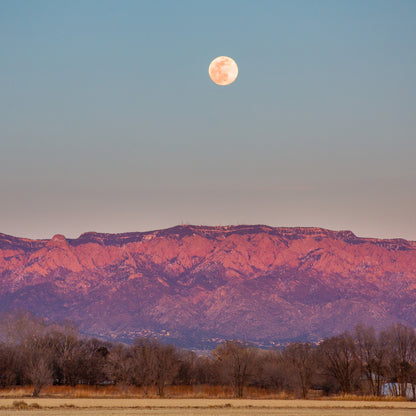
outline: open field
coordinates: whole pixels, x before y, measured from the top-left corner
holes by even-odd
[[[409,410],[345,409],[253,409],[248,409],[148,409],[141,410],[137,409],[128,409],[124,410],[116,409],[46,409],[30,411],[22,410],[18,411],[8,410],[0,410],[0,416],[16,416],[20,415],[37,416],[118,416],[217,416],[410,416],[414,415],[414,410]]]
[[[98,416],[140,415],[165,416],[194,416],[198,415],[207,416],[234,416],[238,415],[249,416],[266,416],[277,415],[300,416],[312,415],[335,416],[409,416],[416,413],[416,402],[384,401],[374,402],[362,401],[319,400],[281,400],[219,399],[123,399],[107,398],[93,399],[65,398],[27,398],[19,405],[15,399],[3,397],[0,401],[0,416],[6,416],[26,414],[32,416],[50,416],[55,415],[70,416],[75,415]]]
[[[270,416],[274,415],[301,416],[408,416],[416,414],[416,402],[410,402],[397,398],[385,398],[378,400],[374,397],[341,396],[332,398],[317,397],[313,400],[295,400],[286,393],[249,388],[245,392],[247,399],[232,399],[232,390],[224,386],[169,386],[166,390],[167,399],[158,398],[156,389],[149,389],[146,397],[142,388],[130,387],[122,389],[118,386],[79,386],[75,387],[59,386],[50,386],[43,389],[39,398],[31,398],[33,387],[23,386],[0,390],[0,416],[24,415],[37,416],[73,416],[77,415],[94,416],[146,415],[151,416]]]
[[[82,385],[72,386],[53,385],[42,388],[40,397],[47,398],[98,399],[160,399],[157,388],[153,386],[148,388],[146,392],[143,387],[129,386],[122,387],[117,385],[96,386]],[[202,385],[178,385],[166,386],[165,391],[165,398],[170,399],[235,399],[231,386],[221,385],[214,385],[204,384]],[[356,395],[352,394],[348,395],[324,396],[323,392],[311,390],[309,393],[309,399],[327,400],[360,401],[397,401],[401,402],[406,400],[400,397],[386,396],[381,397]],[[293,393],[249,386],[244,389],[244,398],[257,400],[264,399],[284,400],[297,399]],[[0,389],[0,398],[21,399],[32,398],[33,386],[15,386],[12,387]]]

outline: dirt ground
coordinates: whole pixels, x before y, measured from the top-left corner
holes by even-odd
[[[291,416],[409,416],[416,414],[416,402],[379,402],[357,401],[317,400],[256,400],[214,399],[112,399],[44,398],[27,398],[23,400],[8,398],[0,400],[0,416],[24,415],[31,416],[71,416],[75,415],[96,416],[131,416],[135,415],[152,416],[262,416],[286,415]]]

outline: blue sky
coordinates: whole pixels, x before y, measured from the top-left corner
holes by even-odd
[[[416,238],[416,1],[399,1],[253,1],[42,1],[0,0],[0,233],[45,239],[59,232],[73,238],[86,231],[117,232],[157,229],[184,223],[215,225],[261,223],[276,226],[319,226],[334,229],[349,229],[361,236]],[[210,81],[207,70],[212,59],[220,55],[229,55],[239,64],[239,76],[234,84],[221,88]]]

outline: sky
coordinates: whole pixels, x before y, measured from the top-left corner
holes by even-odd
[[[20,237],[49,238],[58,233],[74,239],[86,231],[109,232],[145,231],[183,224],[210,225],[263,224],[274,226],[312,226],[353,231],[357,236],[416,239],[416,2],[412,0],[321,0],[251,0],[206,1],[184,0],[113,1],[101,0],[0,0],[0,232]],[[208,77],[209,62],[221,55],[231,56],[239,66],[238,80],[228,86],[217,86]]]

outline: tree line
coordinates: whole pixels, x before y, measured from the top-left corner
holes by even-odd
[[[286,392],[306,399],[310,391],[318,390],[325,394],[356,394],[380,396],[386,394],[406,397],[411,393],[416,400],[416,337],[414,329],[398,323],[378,332],[372,327],[358,324],[354,329],[325,339],[317,345],[305,342],[296,342],[279,349],[263,350],[238,341],[225,341],[209,353],[203,355],[162,343],[156,339],[138,338],[130,345],[100,340],[84,336],[71,323],[55,324],[26,312],[0,315],[0,388],[28,384],[33,386],[33,396],[38,396],[42,388],[50,384],[74,386],[79,384],[94,385],[117,385],[122,389],[132,386],[141,386],[146,395],[150,388],[156,388],[160,396],[164,397],[166,385],[230,385],[236,397],[243,397],[247,387],[254,386],[277,392]]]

